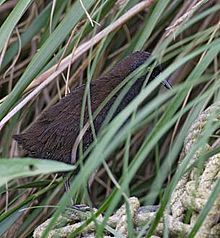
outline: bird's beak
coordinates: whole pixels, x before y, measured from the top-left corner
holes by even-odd
[[[166,80],[165,80],[163,81],[162,82],[162,83],[164,86],[165,87],[168,89],[172,89],[172,85]]]

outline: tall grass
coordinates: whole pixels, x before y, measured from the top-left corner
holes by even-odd
[[[99,168],[92,186],[93,197],[99,209],[97,213],[105,213],[105,218],[101,224],[97,225],[97,237],[102,235],[109,216],[131,196],[137,196],[142,205],[162,204],[149,230],[142,231],[148,238],[153,234],[170,200],[176,185],[188,168],[188,165],[198,150],[213,139],[218,140],[218,126],[211,124],[205,128],[201,138],[182,159],[183,163],[178,168],[178,160],[190,127],[204,109],[219,102],[219,57],[220,47],[219,30],[220,26],[219,17],[220,4],[216,1],[186,1],[176,0],[142,1],[134,0],[122,1],[102,0],[96,1],[90,0],[65,1],[39,1],[19,1],[15,5],[14,1],[0,1],[1,22],[0,35],[0,78],[0,133],[1,153],[0,168],[1,177],[4,184],[0,189],[0,235],[7,237],[31,237],[34,229],[48,218],[52,218],[42,237],[46,237],[68,204],[71,195],[78,203],[88,203],[89,199],[85,188],[90,175]],[[20,150],[12,139],[13,135],[27,128],[47,108],[56,102],[70,90],[86,82],[85,103],[89,96],[89,82],[108,71],[116,62],[131,52],[137,50],[145,50],[152,53],[151,59],[123,81],[121,87],[125,85],[123,93],[125,93],[140,74],[153,67],[163,63],[163,71],[156,79],[149,83],[131,103],[111,121],[110,117],[113,111],[109,112],[106,122],[87,152],[82,153],[76,165],[79,170],[72,180],[70,193],[63,193],[63,180],[59,177],[49,173],[72,169],[47,162],[43,168],[35,161],[37,171],[34,175],[30,170],[30,159],[24,160],[21,167],[20,160],[13,160],[13,167],[11,161],[11,157],[23,157],[24,153]],[[195,236],[219,194],[219,182],[191,231],[190,236]],[[149,97],[152,91],[156,90],[166,78],[173,86],[173,90],[166,90],[162,87],[154,98]],[[137,236],[131,227],[128,233],[129,238]],[[112,110],[121,101],[119,96]],[[99,111],[109,99],[111,95],[100,106]],[[101,31],[100,38],[94,43],[97,36]],[[84,44],[87,50],[80,48]],[[22,175],[21,170],[27,171]],[[90,115],[91,122],[94,115]],[[123,19],[122,24],[118,19]]]

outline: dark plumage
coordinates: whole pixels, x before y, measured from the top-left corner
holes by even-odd
[[[84,96],[85,84],[79,87],[74,89],[70,94],[63,98],[56,104],[52,106],[47,110],[24,132],[18,135],[14,135],[14,139],[28,152],[29,156],[38,158],[56,160],[71,164],[71,156],[72,148],[79,133],[80,117],[83,94]],[[108,73],[96,80],[92,81],[90,86],[91,100],[91,106],[93,113],[115,87],[133,71],[145,62],[149,58],[149,53],[145,52],[135,52],[119,62]],[[140,91],[146,75],[137,80],[124,97],[114,115],[124,109],[127,105]],[[105,106],[94,120],[95,131],[98,132],[107,114],[107,113],[117,97],[118,92]],[[88,129],[83,138],[84,149],[88,147],[93,141],[93,137],[90,129]],[[151,75],[150,80],[154,78],[158,75],[160,70],[156,68]],[[86,109],[84,121],[88,121],[88,114]]]

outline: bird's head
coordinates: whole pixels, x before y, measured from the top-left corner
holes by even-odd
[[[115,78],[119,78],[123,80],[125,78],[135,70],[143,64],[148,60],[151,54],[147,52],[143,51],[136,51],[120,61],[119,63],[115,64],[111,70],[105,75],[106,77]],[[159,66],[155,68],[152,73],[152,77],[150,77],[150,80],[154,79],[157,75],[159,75],[162,70],[162,68],[163,67]],[[165,79],[162,83],[166,88],[171,89],[172,87],[168,81],[166,80]]]

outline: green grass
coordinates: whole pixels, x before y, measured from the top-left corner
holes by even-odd
[[[106,35],[75,61],[68,72],[68,66],[43,89],[38,87],[50,76],[43,73],[47,72],[52,73],[51,68],[72,52],[80,45],[94,37],[102,30],[109,26],[114,26],[115,21],[122,16],[126,16],[127,11],[141,2],[129,0],[122,6],[115,7],[115,1],[109,0],[103,1],[83,0],[83,4],[94,21],[99,22],[92,27],[79,1],[52,1],[48,6],[44,1],[39,5],[31,1],[20,1],[13,7],[5,8],[4,13],[1,17],[0,38],[1,61],[0,70],[0,157],[1,184],[0,193],[0,236],[8,231],[8,237],[31,237],[35,228],[48,218],[52,218],[42,237],[47,237],[48,233],[68,204],[70,195],[80,203],[88,203],[88,197],[85,188],[89,176],[99,168],[93,188],[94,196],[99,208],[97,214],[104,213],[106,218],[97,227],[97,237],[102,236],[108,219],[122,203],[126,202],[128,197],[136,195],[143,205],[162,204],[149,229],[140,231],[151,237],[164,213],[177,183],[188,169],[188,165],[199,148],[219,138],[219,124],[207,123],[202,135],[183,159],[183,163],[178,167],[178,160],[190,127],[207,106],[220,102],[219,63],[220,42],[218,17],[220,8],[220,4],[211,5],[205,1],[200,8],[196,10],[176,26],[174,24],[180,17],[179,12],[190,12],[189,7],[183,10],[183,1],[154,1],[146,12],[142,10],[120,26],[113,29],[111,33]],[[63,193],[63,183],[61,178],[48,173],[61,172],[71,166],[61,167],[48,161],[44,161],[44,167],[34,159],[11,160],[11,157],[22,157],[22,153],[16,146],[11,136],[28,127],[44,110],[59,100],[60,95],[64,96],[66,87],[73,88],[83,83],[87,83],[84,100],[84,111],[86,103],[91,100],[89,82],[106,72],[118,61],[131,52],[137,50],[144,50],[152,52],[152,58],[125,79],[103,102],[95,113],[89,112],[91,121],[115,92],[123,87],[122,93],[113,106],[100,133],[94,136],[95,140],[86,153],[82,153],[76,165],[79,170],[72,181],[70,193]],[[131,103],[111,121],[110,119],[121,98],[140,74],[161,63],[164,65],[164,70],[156,79],[149,83]],[[217,181],[213,190],[190,233],[190,238],[195,236],[219,195],[219,181]],[[27,90],[30,84],[37,79],[38,94],[30,99],[26,104],[17,110],[14,116],[10,118],[10,113],[21,101],[29,96],[33,89]],[[173,86],[172,90],[163,89],[151,100],[146,100],[152,91],[158,88],[164,79],[169,79]],[[33,175],[28,169],[29,163],[36,163],[37,169]],[[130,218],[128,237],[135,237]],[[168,27],[173,25],[173,32],[166,36]],[[21,213],[20,209],[34,206],[36,207]],[[22,220],[22,224],[18,229],[14,224]],[[80,227],[70,238],[81,232]],[[8,2],[0,1],[0,8]],[[129,218],[131,214],[127,208],[127,214]],[[51,6],[56,3],[52,11]],[[86,222],[91,222],[94,217]],[[204,161],[209,157],[204,157]]]

